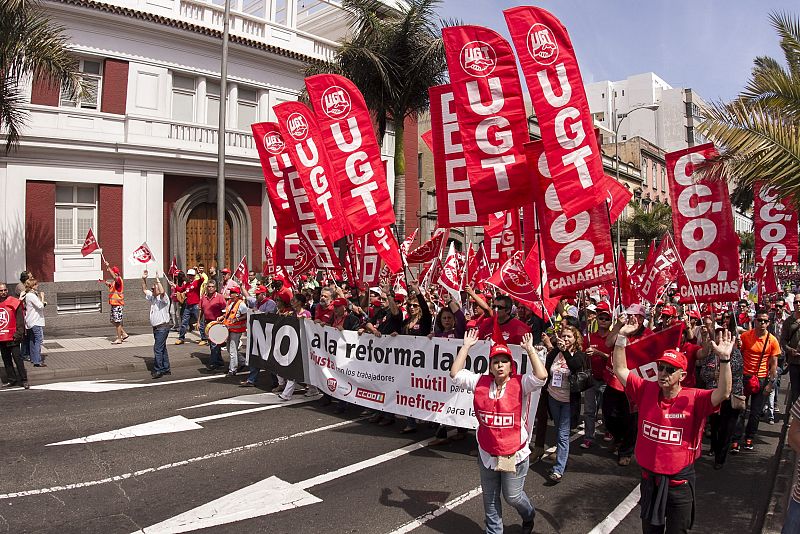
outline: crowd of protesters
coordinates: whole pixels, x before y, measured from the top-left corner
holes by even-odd
[[[694,484],[693,461],[702,454],[701,434],[675,460],[678,471],[662,473],[665,463],[653,460],[655,453],[642,436],[642,412],[652,395],[662,399],[692,394],[692,402],[698,403],[691,429],[708,436],[707,456],[712,457],[714,469],[723,469],[730,456],[757,448],[759,425],[779,421],[781,408],[775,397],[782,374],[790,378],[789,406],[800,396],[800,300],[791,289],[757,304],[745,298],[738,302],[697,305],[680,303],[668,293],[653,306],[638,304],[614,309],[611,297],[602,290],[561,299],[553,313],[540,318],[531,308],[502,294],[465,287],[462,305],[446,293],[422,288],[416,283],[364,288],[321,278],[302,277],[293,284],[283,275],[266,279],[251,272],[245,284],[228,269],[206,271],[201,264],[162,280],[157,277],[150,284],[145,270],[141,288],[151,306],[150,317],[155,338],[153,379],[170,374],[166,342],[169,331],[179,332],[175,344],[187,343],[186,334],[197,327],[201,346],[209,346],[208,372],[226,372],[240,387],[262,386],[289,401],[297,393],[311,398],[321,394],[316,388],[248,367],[242,348],[248,310],[299,317],[335,328],[379,336],[414,335],[462,340],[466,352],[478,339],[491,339],[498,329],[505,341],[493,347],[490,370],[495,381],[488,386],[474,376],[452,372],[455,382],[476,391],[484,387],[491,398],[505,387],[495,371],[509,360],[502,346],[520,344],[543,364],[530,367],[537,377],[519,385],[524,394],[540,389],[539,409],[522,417],[524,458],[517,455],[512,470],[495,479],[496,462],[486,450],[509,451],[500,437],[478,437],[478,449],[488,531],[496,531],[500,494],[520,512],[527,533],[535,512],[524,494],[507,492],[523,483],[529,456],[536,460],[544,456],[550,419],[554,427],[555,460],[547,477],[555,485],[568,473],[570,433],[583,427],[582,449],[593,449],[603,443],[622,468],[636,460],[643,472],[643,488],[650,488],[642,503],[643,530],[648,533],[671,523],[678,532],[690,528],[692,499],[687,492],[669,489],[670,500],[648,481],[666,481],[669,488]],[[47,302],[32,273],[24,273],[18,292],[24,311],[19,335],[24,349],[19,358],[1,343],[8,378],[27,385],[22,358],[42,367],[43,309]],[[679,348],[658,360],[658,381],[649,383],[628,376],[611,356],[617,350],[679,323],[684,324]],[[466,437],[468,431],[440,426],[432,445],[437,446]],[[114,267],[108,267],[113,279],[107,283],[115,306],[124,306],[121,279]],[[215,343],[206,336],[206,325],[221,321],[229,333],[225,343]],[[394,414],[364,410],[361,414],[377,425],[388,426],[398,421]],[[121,310],[111,311],[119,345],[128,336],[122,325]],[[417,422],[407,417],[400,433],[417,432]],[[336,401],[334,408],[341,413],[349,408],[345,401]],[[334,399],[322,394],[321,405],[334,405]]]

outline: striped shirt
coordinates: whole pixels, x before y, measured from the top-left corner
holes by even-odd
[[[795,480],[795,484],[792,491],[792,497],[794,501],[800,503],[800,456],[799,454],[796,466]],[[795,421],[800,421],[800,399],[796,400],[791,409],[791,414]]]

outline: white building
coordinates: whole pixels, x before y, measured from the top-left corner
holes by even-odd
[[[29,118],[18,150],[0,159],[0,222],[1,242],[0,280],[15,282],[23,269],[31,270],[44,285],[51,305],[47,314],[75,325],[105,321],[106,301],[98,278],[104,277],[100,255],[123,269],[124,279],[136,281],[142,270],[127,263],[126,257],[144,241],[150,246],[162,270],[175,255],[181,268],[201,262],[215,265],[216,221],[217,127],[220,98],[220,61],[223,9],[220,1],[188,0],[53,0],[43,3],[50,17],[66,29],[70,46],[94,92],[80,102],[66,100],[58,88],[30,82],[27,88]],[[309,61],[331,59],[347,27],[345,13],[335,0],[232,0],[228,73],[226,155],[226,262],[234,267],[245,254],[252,269],[261,271],[265,236],[275,239],[274,226],[264,187],[263,176],[250,128],[252,122],[275,120],[272,105],[297,98],[303,85],[303,66]],[[89,226],[103,249],[84,258],[79,251]],[[382,145],[386,161],[394,154],[391,134]],[[137,285],[130,285],[128,301],[139,301]],[[407,132],[416,152],[416,127]]]
[[[604,81],[592,83],[585,86],[590,108],[596,120],[613,132],[615,124],[613,119],[615,109],[618,116],[641,106],[658,105],[658,109],[654,111],[644,109],[635,111],[626,117],[619,124],[619,140],[623,141],[638,136],[644,138],[667,152],[671,152],[699,144],[705,142],[696,132],[696,127],[700,120],[700,110],[705,104],[701,97],[691,89],[675,88],[654,73],[649,72],[632,76],[620,81]],[[613,133],[604,137],[603,143],[614,143]]]

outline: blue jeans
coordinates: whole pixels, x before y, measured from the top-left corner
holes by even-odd
[[[557,441],[556,462],[553,468],[553,472],[563,476],[565,470],[569,453],[569,439],[571,410],[569,402],[559,402],[549,395],[549,408],[555,424]]]
[[[154,357],[153,371],[156,373],[162,373],[170,371],[170,366],[166,344],[167,339],[170,329],[169,323],[157,327],[153,327],[154,343],[153,349]]]
[[[522,518],[523,522],[533,520],[535,515],[535,509],[524,491],[525,478],[529,467],[529,458],[517,464],[515,473],[494,471],[486,468],[478,456],[479,469],[485,513],[486,534],[501,534],[503,531],[502,506],[500,498],[501,493],[506,502],[515,508]]]
[[[792,498],[790,498],[788,508],[785,517],[784,524],[782,530],[782,534],[795,534],[800,532],[800,504]]]
[[[30,357],[30,360],[34,365],[42,363],[41,350],[43,339],[43,326],[34,326],[27,331],[27,344],[28,353]],[[22,344],[25,346],[26,342]]]
[[[207,340],[206,333],[205,334],[206,321],[203,313],[199,313],[198,326],[199,331],[201,340]]]
[[[209,342],[210,352],[210,360],[209,365],[214,366],[224,366],[224,361],[222,357],[222,349],[221,345],[216,344],[212,342]]]
[[[585,438],[588,440],[594,440],[595,435],[596,423],[598,417],[599,409],[602,404],[602,397],[607,384],[595,379],[595,384],[590,388],[585,391],[585,413],[584,417],[585,425]]]
[[[259,368],[254,366],[250,366],[250,369],[246,381],[252,384],[256,384],[258,374],[260,370]]]
[[[187,331],[190,325],[198,315],[198,305],[196,304],[194,305],[186,305],[183,312],[181,325],[179,333],[179,339],[184,340]]]

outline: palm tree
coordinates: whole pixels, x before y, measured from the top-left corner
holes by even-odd
[[[771,13],[770,20],[778,34],[786,65],[770,57],[755,58],[751,76],[744,90],[732,102],[712,104],[705,112],[706,120],[697,128],[721,149],[719,157],[704,168],[703,173],[731,177],[750,190],[757,180],[775,185],[782,196],[797,196],[800,192],[800,19],[785,13]]]
[[[752,263],[754,255],[755,244],[754,239],[754,232],[737,232],[740,241],[739,246],[740,257],[743,259],[742,264],[742,271],[747,272],[749,267]]]
[[[670,205],[663,203],[653,203],[652,208],[649,212],[640,206],[632,203],[633,214],[629,217],[621,221],[621,236],[626,239],[632,238],[643,241],[646,247],[654,239],[659,239],[667,232],[672,232],[672,211]]]
[[[6,152],[16,147],[27,115],[22,108],[24,101],[22,86],[30,77],[34,80],[60,86],[63,92],[74,97],[81,92],[81,84],[77,62],[68,52],[66,35],[61,27],[53,23],[47,18],[38,2],[34,0],[0,0],[0,129],[6,136]]]
[[[351,79],[363,94],[368,107],[374,113],[378,128],[378,139],[383,140],[388,121],[394,123],[394,170],[395,174],[394,205],[399,237],[404,235],[405,201],[404,120],[428,109],[428,88],[445,82],[446,64],[441,36],[441,25],[435,10],[441,0],[407,0],[397,3],[397,10],[388,10],[384,2],[376,0],[344,0],[343,5],[349,14],[351,35],[343,41],[333,62],[307,65],[306,72],[308,76],[321,73],[336,73]]]

